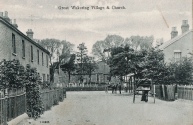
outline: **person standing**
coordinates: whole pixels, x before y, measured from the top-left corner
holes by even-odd
[[[119,91],[121,95],[121,84],[120,82],[118,86],[119,90]]]

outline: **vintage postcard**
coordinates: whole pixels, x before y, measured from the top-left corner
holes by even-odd
[[[1,0],[0,3],[0,125],[111,125],[193,125],[193,28],[193,0],[56,0],[52,1],[48,0]]]

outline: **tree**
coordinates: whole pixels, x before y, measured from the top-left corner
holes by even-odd
[[[76,67],[75,66],[75,61],[76,55],[75,54],[71,54],[70,59],[69,57],[69,61],[65,62],[63,62],[60,66],[60,67],[62,70],[63,71],[68,73],[69,80],[68,83],[70,83],[71,73],[72,72],[74,71]]]
[[[79,51],[77,53],[77,62],[78,66],[76,71],[78,71],[76,72],[80,75],[79,80],[80,78],[80,83],[84,82],[83,81],[83,74],[85,71],[83,68],[83,57],[84,59],[87,55],[87,49],[85,45],[85,43],[80,43],[82,44],[79,44],[77,48],[78,48]]]
[[[93,57],[85,56],[83,59],[83,72],[84,70],[86,75],[87,73],[89,77],[89,83],[91,83],[91,76],[94,71],[98,68],[96,62],[95,62]]]
[[[39,42],[40,46],[41,45],[50,52],[50,80],[52,82],[54,82],[54,76],[55,70],[58,66],[59,68],[60,63],[66,59],[68,59],[70,56],[71,51],[74,45],[69,42],[64,40],[62,41],[55,39],[44,39]],[[54,65],[54,62],[58,62],[56,63],[55,64],[57,65]]]
[[[154,38],[153,36],[132,36],[128,39],[130,40],[126,40],[130,42],[133,47],[133,49],[137,50],[137,48],[138,50],[140,46],[140,49],[148,49],[152,48],[152,45]]]
[[[191,58],[183,57],[185,58],[180,59],[182,60],[177,61],[173,61],[169,64],[169,68],[171,72],[171,75],[175,76],[174,77],[173,81],[172,82],[172,83],[183,84],[190,84],[192,83],[193,75],[192,77],[193,67],[193,59]]]
[[[93,45],[92,50],[93,55],[94,55],[100,60],[105,61],[107,59],[107,55],[105,55],[104,50],[107,49],[120,46],[123,44],[124,38],[120,37],[122,36],[116,35],[108,35],[104,40],[98,41]]]
[[[133,69],[134,65],[132,61],[135,56],[134,50],[128,45],[127,45],[123,47],[115,47],[111,49],[111,55],[109,63],[110,61],[110,74],[113,76],[119,76],[119,78],[122,82],[122,76],[126,75],[133,72]]]
[[[167,76],[169,72],[168,71],[166,64],[164,62],[164,56],[163,52],[157,49],[152,48],[148,50],[145,57],[144,64],[145,64],[144,66],[145,70],[144,75],[145,78],[152,79],[153,83],[154,83],[158,84],[163,82],[163,79],[166,79],[166,74]]]

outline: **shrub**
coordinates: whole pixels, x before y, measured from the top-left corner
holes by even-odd
[[[43,114],[44,110],[42,101],[41,100],[39,86],[40,83],[41,85],[41,82],[38,74],[36,69],[35,68],[31,68],[30,65],[27,65],[26,68],[26,79],[28,82],[26,84],[26,89],[27,105],[27,112],[28,116],[33,118],[36,119],[42,114]]]

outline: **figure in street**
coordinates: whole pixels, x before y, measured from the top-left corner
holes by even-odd
[[[121,84],[120,82],[118,86],[119,90],[120,95],[121,93]]]

